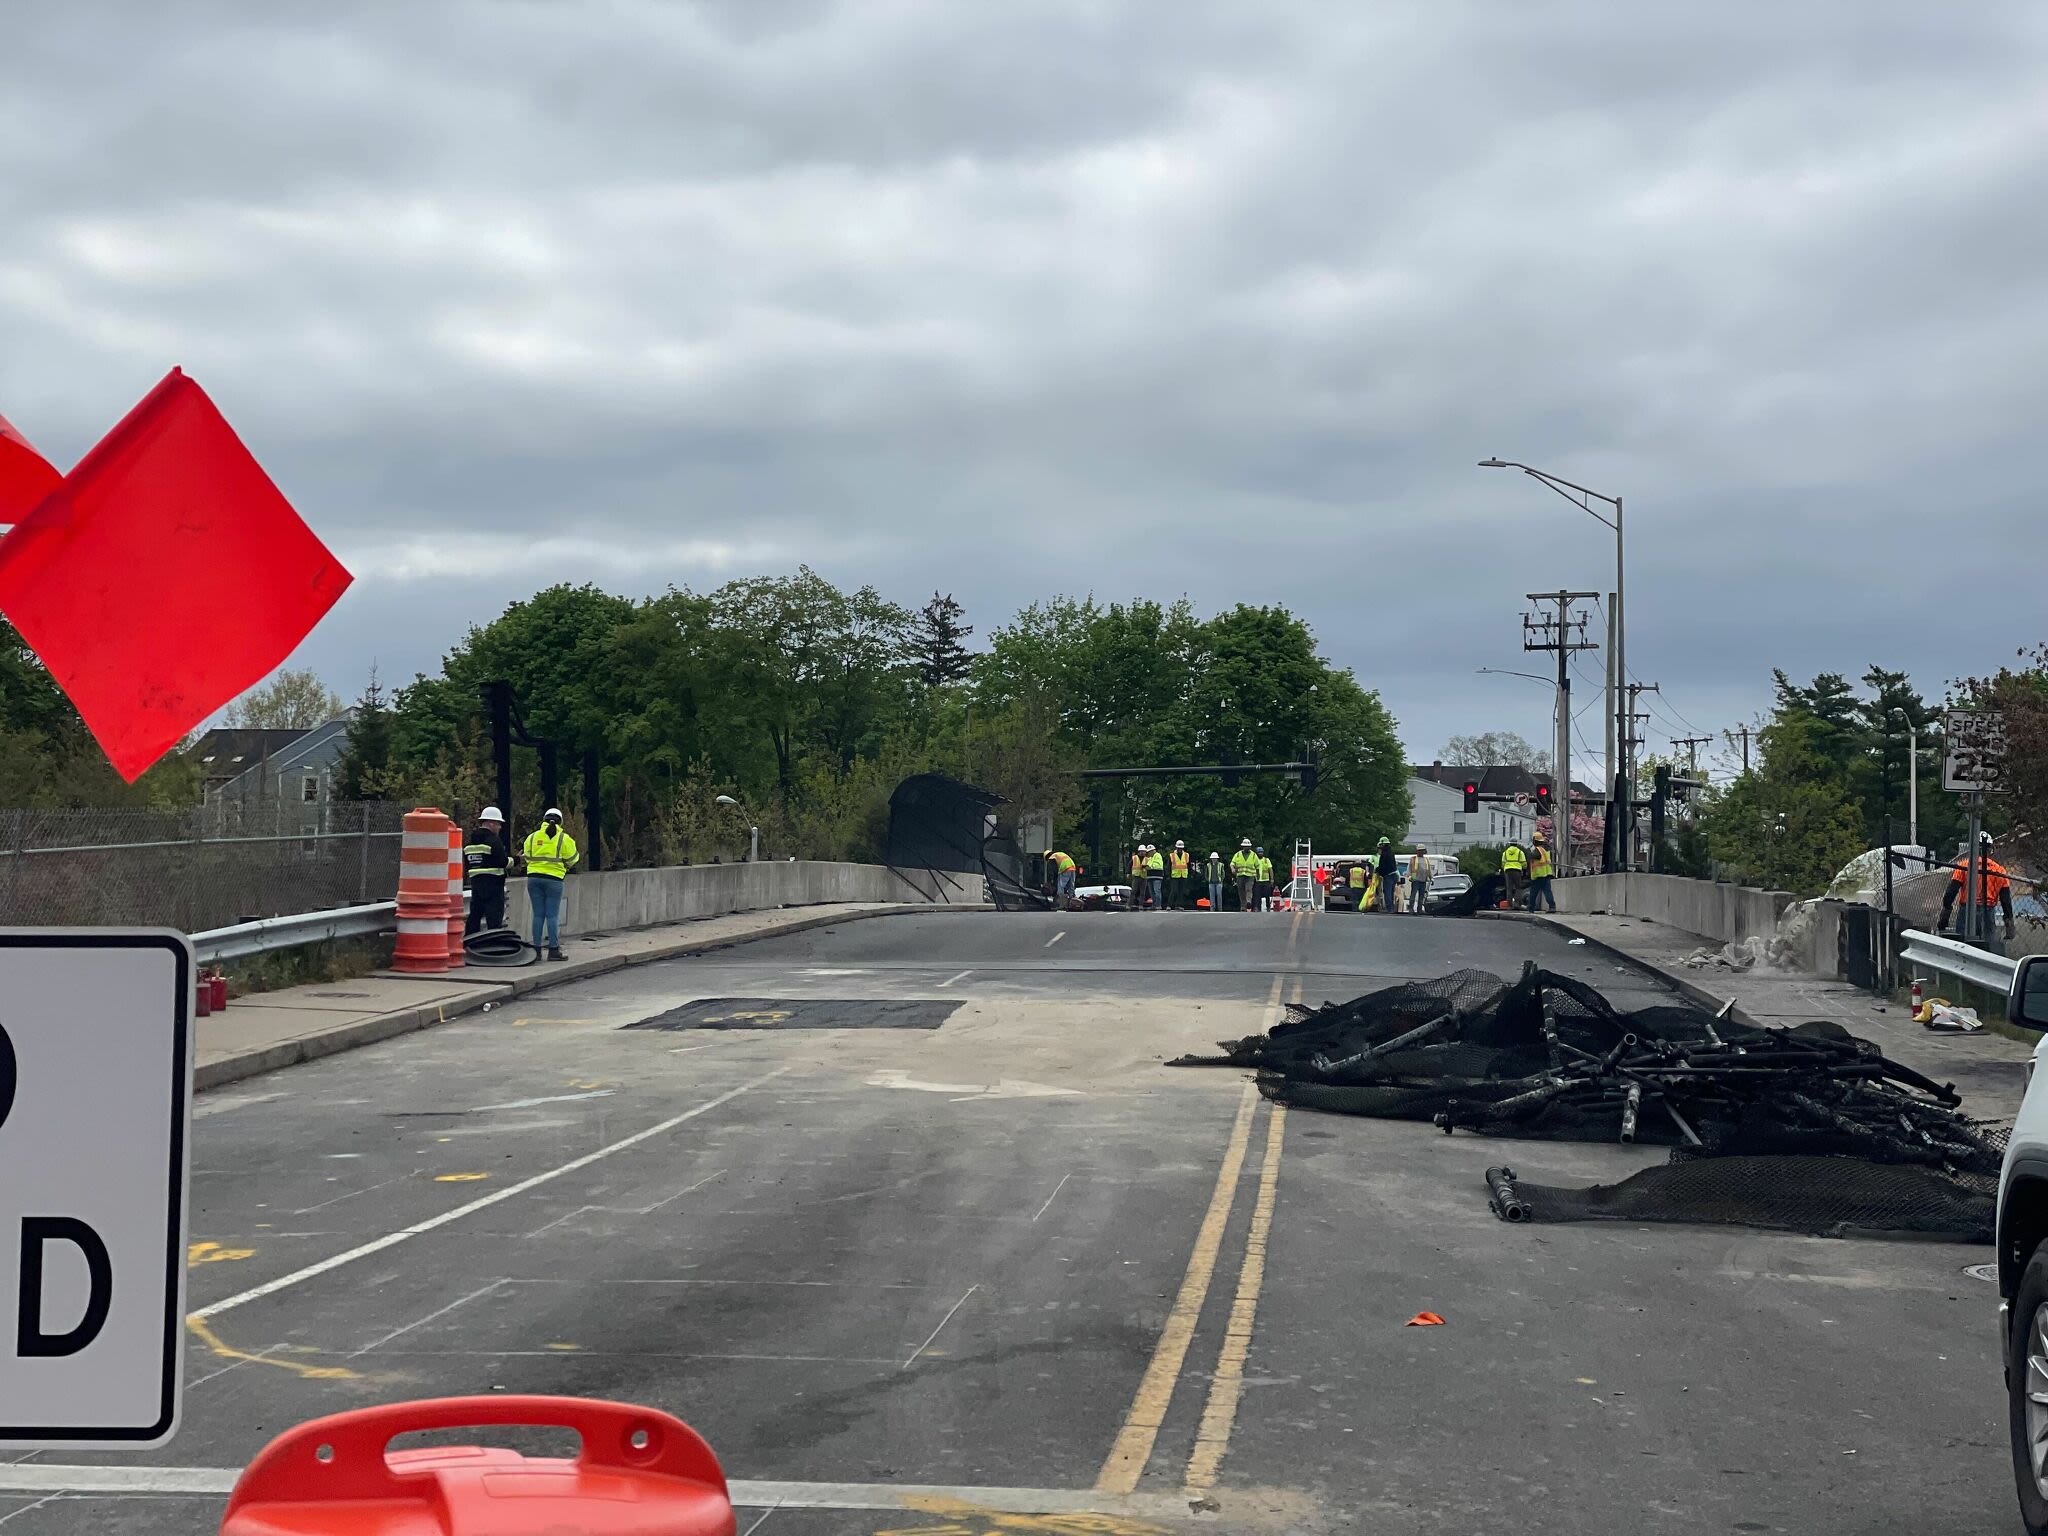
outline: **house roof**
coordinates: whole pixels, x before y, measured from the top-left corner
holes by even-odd
[[[185,755],[201,764],[208,776],[231,776],[266,758],[273,757],[307,733],[297,729],[215,727],[205,732]]]
[[[1415,776],[1434,783],[1461,790],[1466,781],[1476,781],[1482,795],[1533,795],[1538,785],[1553,785],[1553,776],[1548,773],[1536,773],[1518,764],[1492,765],[1448,765],[1434,763],[1412,766],[1410,772]],[[1576,799],[1600,798],[1600,790],[1575,779],[1571,785]]]

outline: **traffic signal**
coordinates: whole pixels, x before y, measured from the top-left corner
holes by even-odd
[[[1476,812],[1479,807],[1479,786],[1477,781],[1467,779],[1463,785],[1463,811],[1468,814]]]
[[[1552,789],[1548,783],[1538,783],[1535,792],[1536,811],[1539,816],[1549,816],[1552,811]]]
[[[1304,795],[1312,795],[1316,790],[1318,782],[1318,764],[1311,759],[1301,766],[1298,777],[1301,790]]]

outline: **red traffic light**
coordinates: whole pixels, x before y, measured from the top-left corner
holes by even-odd
[[[1463,810],[1467,813],[1475,813],[1479,805],[1479,786],[1476,780],[1466,780],[1463,785]]]
[[[1539,815],[1549,815],[1552,808],[1552,790],[1550,785],[1543,783],[1539,783],[1535,790],[1536,806]]]

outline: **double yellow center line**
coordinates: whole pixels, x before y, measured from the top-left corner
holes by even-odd
[[[1095,1482],[1097,1492],[1133,1493],[1151,1457],[1208,1296],[1249,1147],[1259,1096],[1254,1084],[1246,1082],[1215,1183],[1181,1285],[1128,1413]],[[1214,1485],[1234,1427],[1263,1279],[1283,1146],[1286,1110],[1276,1103],[1270,1114],[1256,1200],[1227,1329],[1184,1478],[1186,1489],[1199,1492]],[[1274,976],[1261,1028],[1269,1031],[1277,1021],[1286,977]],[[1297,913],[1290,926],[1287,951],[1291,959],[1299,939],[1302,918]],[[1293,983],[1293,1001],[1300,1000],[1302,985],[1298,976]]]

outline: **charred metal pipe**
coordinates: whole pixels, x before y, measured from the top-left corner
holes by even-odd
[[[1642,1097],[1641,1084],[1631,1082],[1628,1088],[1621,1121],[1620,1140],[1625,1143],[1633,1143],[1637,1138],[1637,1123]]]
[[[1705,1144],[1670,1099],[1666,1098],[1661,1101],[1667,1113],[1675,1124],[1688,1145],[1695,1147],[1701,1147]]]
[[[1599,1062],[1599,1070],[1604,1073],[1611,1071],[1625,1052],[1638,1044],[1637,1036],[1632,1033],[1625,1033],[1616,1044]]]
[[[1500,1219],[1513,1223],[1527,1222],[1533,1214],[1528,1204],[1520,1197],[1516,1187],[1516,1176],[1511,1167],[1495,1166],[1485,1170],[1485,1179],[1490,1191],[1489,1206]]]
[[[1331,1059],[1319,1053],[1312,1058],[1311,1064],[1317,1072],[1325,1076],[1350,1071],[1369,1064],[1377,1058],[1418,1042],[1456,1023],[1460,1017],[1455,1009],[1393,1039],[1343,1058]]]

